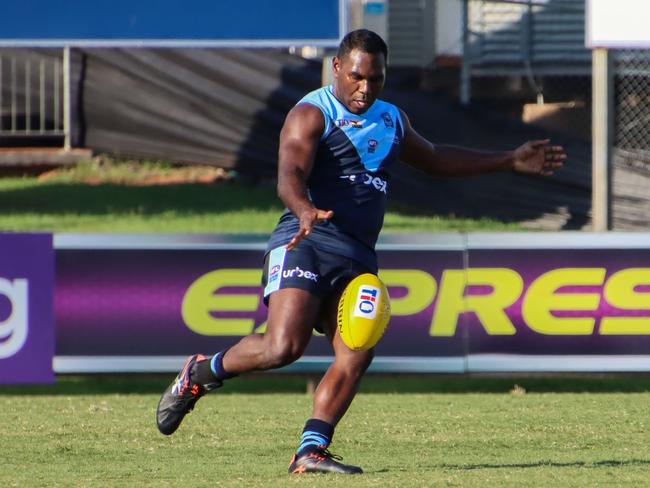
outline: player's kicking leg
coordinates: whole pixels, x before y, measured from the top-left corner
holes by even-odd
[[[277,368],[291,363],[301,356],[311,337],[312,327],[321,304],[321,300],[313,294],[301,289],[287,288],[275,292],[270,296],[267,330],[264,334],[252,334],[245,337],[234,346],[211,357],[196,355],[189,357],[176,378],[164,392],[159,402],[156,415],[158,428],[165,436],[174,433],[184,418],[194,407],[197,401],[205,394],[221,386],[224,381],[242,373]]]
[[[198,362],[207,360],[205,356],[197,354],[189,357],[184,364],[183,367],[171,385],[166,389],[161,398],[157,408],[157,425],[160,432],[166,435],[170,435],[176,431],[186,414],[191,411],[198,400],[200,398],[208,392],[222,386],[223,382],[215,377],[209,384],[202,384],[197,381],[195,375],[195,367]]]

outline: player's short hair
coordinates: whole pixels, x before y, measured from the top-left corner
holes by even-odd
[[[342,39],[339,45],[337,53],[337,57],[341,59],[348,55],[352,50],[357,49],[363,52],[371,54],[378,53],[382,53],[386,62],[388,57],[388,48],[384,40],[376,33],[367,29],[359,29],[350,32]]]

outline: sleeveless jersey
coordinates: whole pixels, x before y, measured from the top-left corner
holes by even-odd
[[[334,211],[334,217],[328,221],[315,225],[308,239],[317,248],[354,259],[376,271],[376,256],[374,248],[383,223],[390,178],[389,167],[397,161],[404,130],[399,110],[393,105],[377,99],[365,113],[357,115],[350,112],[335,98],[331,85],[308,93],[299,103],[309,103],[319,108],[324,116],[325,128],[319,143],[310,175],[307,182],[308,195],[316,208]],[[299,220],[286,208],[269,242],[268,250],[287,244],[299,228]]]

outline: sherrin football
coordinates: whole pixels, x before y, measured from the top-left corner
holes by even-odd
[[[390,301],[386,287],[375,274],[366,273],[355,278],[346,287],[340,299],[338,308],[337,323],[342,340],[351,350],[367,350],[375,346],[384,333],[390,319]]]

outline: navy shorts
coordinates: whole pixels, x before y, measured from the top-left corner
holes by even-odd
[[[308,240],[302,240],[297,247],[290,251],[286,251],[286,246],[281,246],[269,251],[265,257],[262,280],[262,285],[264,289],[264,301],[268,306],[268,296],[276,290],[287,288],[296,288],[308,291],[318,296],[323,297],[333,293],[339,292],[354,278],[364,273],[372,273],[374,272],[355,260],[343,256],[318,249]]]

